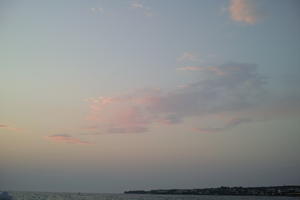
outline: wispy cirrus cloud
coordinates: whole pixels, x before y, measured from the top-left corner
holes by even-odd
[[[258,12],[256,6],[255,1],[251,0],[230,0],[230,4],[228,9],[230,16],[231,19],[235,21],[244,23],[249,24],[253,24],[257,23],[261,16]]]
[[[201,68],[201,73],[199,73],[199,79],[189,84],[185,87],[166,92],[156,89],[146,89],[109,97],[90,98],[88,101],[90,104],[90,113],[88,118],[101,133],[139,133],[148,131],[151,125],[155,123],[164,124],[177,124],[182,122],[187,118],[194,116],[205,117],[214,114],[225,112],[238,112],[252,108],[259,104],[265,93],[264,85],[266,82],[265,78],[257,72],[257,66],[253,64],[237,63],[233,62],[218,66]],[[221,130],[232,128],[246,121],[232,121]]]
[[[64,134],[58,134],[54,135],[46,136],[46,138],[55,142],[60,142],[74,144],[76,144],[91,145],[95,143],[84,141],[83,140],[70,136],[72,135]]]

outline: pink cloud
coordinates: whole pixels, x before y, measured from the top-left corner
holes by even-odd
[[[252,101],[257,99],[257,93],[260,89],[263,83],[262,79],[256,72],[256,65],[230,63],[229,64],[218,66],[196,67],[192,68],[194,70],[202,70],[203,77],[198,81],[189,84],[179,90],[175,90],[163,93],[161,90],[151,89],[140,90],[121,95],[106,97],[92,98],[88,99],[90,106],[90,112],[87,118],[92,127],[97,127],[98,130],[90,130],[93,131],[99,131],[102,133],[131,133],[146,132],[152,124],[157,123],[170,125],[182,122],[185,117],[196,116],[201,116],[234,110],[239,110],[248,107]],[[191,70],[191,67],[186,69]],[[253,99],[251,91],[253,92]],[[243,96],[246,98],[239,98]]]
[[[159,102],[159,97],[157,96],[159,92],[158,90],[149,90],[147,91],[138,91],[132,94],[122,95],[114,97],[104,97],[93,99],[92,97],[90,100],[90,112],[88,118],[89,120],[94,122],[99,129],[104,129],[104,131],[112,133],[131,133],[144,132],[148,130],[148,126],[152,123],[153,119],[153,115],[147,111],[147,107]]]
[[[209,71],[214,73],[218,75],[223,75],[225,74],[225,70],[224,72],[220,67],[214,66],[203,66],[205,67],[201,66],[184,66],[186,67],[177,68],[177,70],[184,71],[204,71],[209,72]]]
[[[46,136],[46,138],[51,140],[55,142],[60,142],[74,144],[79,144],[90,145],[94,144],[94,143],[81,140],[82,139],[75,138],[67,134],[56,134],[58,135],[54,135]]]
[[[12,131],[21,131],[22,129],[10,126],[4,124],[0,124],[0,128]]]
[[[221,126],[211,127],[201,127],[193,130],[204,132],[217,132],[229,130],[239,125],[257,121],[267,117],[265,113],[274,113],[274,109],[277,108],[276,114],[283,116],[286,112],[288,116],[292,112],[283,107],[282,101],[275,103],[264,87],[266,80],[264,76],[260,75],[255,64],[235,63],[231,62],[224,65],[201,67],[200,79],[179,88],[165,92],[155,89],[144,89],[109,97],[89,98],[90,111],[88,115],[88,123],[90,128],[85,131],[104,134],[109,133],[140,133],[148,131],[153,124],[160,124],[171,125],[183,122],[185,118],[194,117],[218,116],[221,114],[230,115],[233,113],[243,113],[237,115],[243,117],[229,118],[225,117]],[[266,112],[257,112],[260,110],[269,110]],[[296,104],[292,103],[290,107]]]
[[[228,10],[230,14],[231,19],[238,22],[242,22],[248,24],[255,24],[258,20],[260,17],[257,12],[256,9],[254,2],[255,1],[245,0],[231,0],[230,3],[229,9]]]

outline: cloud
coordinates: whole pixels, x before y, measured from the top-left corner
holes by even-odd
[[[200,80],[190,83],[187,87],[167,93],[167,94],[160,97],[159,104],[151,105],[150,107],[151,111],[163,113],[174,113],[179,116],[183,117],[196,116],[200,116],[222,112],[238,111],[239,110],[248,108],[255,105],[265,93],[263,86],[265,83],[265,79],[257,73],[257,66],[252,64],[230,63],[218,67],[223,70],[225,75],[221,76],[211,73],[201,73]]]
[[[157,121],[159,123],[167,125],[171,125],[179,123],[183,122],[182,121],[182,119],[180,117],[175,114],[170,114],[162,118]]]
[[[186,67],[177,68],[177,70],[186,71],[199,71],[203,69],[202,67],[192,66],[184,66]]]
[[[177,61],[181,61],[179,62],[186,61],[199,61],[199,56],[192,52],[185,52],[177,58]]]
[[[97,127],[101,128],[110,133],[135,133],[146,132],[150,123],[154,120],[153,114],[148,112],[147,107],[153,104],[157,101],[159,101],[159,96],[158,94],[160,91],[156,89],[147,89],[143,90],[139,90],[132,93],[117,96],[113,97],[105,97],[91,98],[87,100],[90,104],[90,113],[88,117],[89,120],[96,122]]]
[[[103,8],[99,7],[94,7],[90,8],[91,11],[95,13],[97,12],[101,12],[99,13],[103,12]]]
[[[220,67],[216,66],[207,66],[203,67],[199,66],[187,66],[183,67],[177,68],[177,70],[182,71],[202,71],[209,72],[209,71],[214,73],[218,75],[224,75],[225,73]]]
[[[51,140],[55,142],[60,142],[74,144],[79,144],[90,145],[94,144],[94,143],[81,140],[82,139],[75,138],[67,134],[58,134],[54,135],[46,136],[46,138]]]
[[[131,4],[131,7],[134,8],[140,9],[144,8],[144,6],[141,2],[137,1],[133,1]]]
[[[254,116],[260,120],[261,121],[276,119],[292,118],[294,119],[300,116],[300,97],[296,95],[294,96],[289,96],[279,97],[272,94],[269,95],[268,100],[261,103],[253,109],[247,111],[248,116],[249,115]]]
[[[249,118],[233,118],[222,127],[217,127],[201,128],[195,128],[192,130],[198,131],[196,132],[211,133],[220,132],[230,130],[237,126],[241,124],[253,122],[255,120],[253,120]]]
[[[164,124],[175,124],[183,122],[187,118],[195,116],[204,117],[214,114],[230,112],[240,112],[254,107],[260,104],[266,93],[264,86],[267,80],[257,72],[257,66],[254,64],[238,63],[231,62],[226,64],[212,67],[205,67],[201,68],[198,79],[182,88],[164,92],[157,89],[149,89],[139,90],[119,95],[108,97],[89,98],[90,112],[88,116],[89,121],[94,123],[100,132],[111,133],[140,133],[148,131],[151,125],[155,123]],[[231,128],[243,122],[233,121],[225,128]]]
[[[230,0],[230,4],[228,9],[231,19],[238,22],[242,22],[248,24],[253,24],[257,23],[257,22],[260,17],[260,16],[257,12],[256,6],[254,1],[246,0]]]
[[[1,128],[4,129],[12,131],[21,131],[22,129],[10,126],[4,124],[0,124],[0,130]]]
[[[140,133],[148,131],[148,128],[144,126],[131,126],[123,127],[125,126],[121,126],[119,127],[112,127],[108,129],[108,133]]]
[[[142,11],[143,14],[148,17],[153,17],[154,15],[154,14],[151,9],[152,8],[150,8],[146,6],[138,0],[135,0],[131,2],[130,7],[134,9],[138,9],[138,10]]]

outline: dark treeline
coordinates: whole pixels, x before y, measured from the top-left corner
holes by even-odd
[[[264,196],[300,196],[300,186],[280,186],[258,187],[227,187],[221,186],[223,187],[214,188],[192,189],[161,189],[145,191],[145,190],[126,191],[123,193],[128,194],[155,194],[184,195],[241,195]]]

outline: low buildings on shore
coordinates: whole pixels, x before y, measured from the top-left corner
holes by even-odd
[[[248,195],[255,196],[300,196],[300,186],[281,186],[259,187],[227,187],[221,186],[223,187],[214,188],[192,189],[161,189],[145,191],[146,190],[126,191],[123,193],[127,194],[159,194],[180,195],[239,195],[244,196]]]

